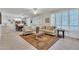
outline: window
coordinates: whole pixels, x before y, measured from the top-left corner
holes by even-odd
[[[55,26],[55,14],[52,14],[51,17],[51,26]]]
[[[40,22],[39,17],[33,17],[32,20],[32,26],[39,26]]]
[[[62,14],[62,28],[64,29],[68,29],[68,11],[63,11]]]
[[[61,26],[61,13],[56,13],[56,26]]]
[[[31,18],[27,18],[26,20],[26,24],[29,26],[31,26]]]
[[[75,31],[79,30],[78,29],[79,24],[78,23],[78,10],[76,9],[71,9],[70,12],[70,30]]]
[[[64,26],[68,26],[68,11],[64,11],[62,14],[62,25]]]
[[[54,14],[51,15],[51,23],[55,25],[57,28],[61,28],[66,30],[70,29],[72,31],[78,31],[79,29],[79,24],[78,13],[78,9],[69,9],[71,10],[66,10],[62,12]]]

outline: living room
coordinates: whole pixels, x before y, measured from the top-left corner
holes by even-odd
[[[78,35],[79,31],[79,9],[71,8],[72,9],[68,8],[29,8],[31,9],[27,8],[4,8],[0,9],[2,15],[1,19],[2,17],[2,25],[1,23],[2,34],[0,44],[3,45],[1,49],[13,49],[11,50],[16,49],[14,50],[19,49],[23,49],[28,50],[28,49],[30,50],[35,49],[42,50],[55,49],[59,50],[64,49],[79,49],[78,42],[79,44],[79,33]],[[31,39],[32,36],[29,36],[32,34],[34,38]],[[58,34],[60,34],[61,34],[61,37],[58,37]],[[62,31],[66,32],[62,35],[62,32]],[[58,32],[58,30],[61,30],[61,32],[59,33]],[[56,40],[54,40],[50,39],[52,38]],[[4,40],[7,39],[7,42]],[[10,42],[13,41],[13,43]],[[13,45],[16,44],[16,46]],[[17,39],[18,37],[18,41]],[[73,48],[72,46],[73,44]]]

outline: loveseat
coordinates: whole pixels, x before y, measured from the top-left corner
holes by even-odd
[[[24,35],[28,34],[32,34],[33,30],[31,26],[24,26],[22,30],[23,34]]]
[[[42,26],[40,30],[45,32],[45,34],[54,35],[56,35],[56,27],[52,26]]]

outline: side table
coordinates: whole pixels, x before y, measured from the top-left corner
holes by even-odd
[[[61,38],[64,38],[65,34],[65,30],[61,29],[58,29],[57,32],[57,36]]]

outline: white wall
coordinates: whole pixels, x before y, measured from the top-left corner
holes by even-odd
[[[14,29],[14,24],[9,22],[8,20],[13,21],[13,15],[6,13],[2,13],[2,25],[5,26],[5,25],[11,27],[9,28]]]
[[[15,22],[13,22],[13,21],[15,17],[21,17],[20,15],[16,15],[16,14],[4,13],[4,12],[2,12],[2,25],[4,26],[5,25],[9,26],[10,29],[15,30]],[[12,21],[12,23],[10,21]],[[11,20],[9,21],[9,20]],[[23,16],[22,17],[23,17]]]
[[[49,23],[46,23],[45,20],[46,18],[50,18],[51,15],[49,14],[45,14],[47,15],[43,15],[43,21],[42,25],[49,26],[51,25],[51,19],[49,19]]]
[[[1,38],[1,23],[0,25],[0,40]]]
[[[37,26],[47,26],[51,25],[51,22],[49,19],[50,22],[48,23],[45,22],[46,17],[47,18],[50,18],[50,14],[45,14],[47,15],[42,15],[34,17],[31,17],[32,22],[31,26],[34,26],[32,25]],[[30,21],[30,20],[29,19],[29,21]]]
[[[66,34],[66,36],[69,36],[70,37],[79,39],[79,31],[74,31],[76,32],[72,31],[68,31]]]

